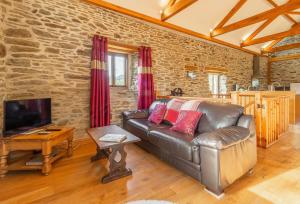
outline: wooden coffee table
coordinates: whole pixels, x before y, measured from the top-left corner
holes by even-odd
[[[107,183],[120,178],[127,176],[132,175],[131,169],[126,168],[126,158],[127,154],[124,149],[124,146],[127,144],[137,142],[142,140],[121,128],[115,125],[106,126],[97,128],[93,128],[86,130],[89,135],[97,145],[97,154],[91,158],[91,162],[98,160],[102,158],[108,158],[110,163],[109,168],[109,173],[102,178],[102,183]],[[126,135],[127,139],[120,143],[106,142],[98,141],[101,137],[108,133],[121,134]]]
[[[5,177],[6,173],[10,170],[41,170],[44,175],[48,175],[52,168],[52,163],[61,158],[65,156],[72,156],[73,149],[72,145],[74,128],[70,127],[62,127],[51,126],[40,129],[53,128],[59,128],[59,131],[52,131],[46,135],[40,135],[35,133],[28,135],[23,135],[21,134],[10,137],[0,137],[0,178]],[[8,156],[10,152],[17,151],[32,151],[34,150],[40,150],[43,158],[43,163],[40,165],[26,165],[27,158],[22,159],[16,162],[8,163]],[[51,155],[53,147],[60,145],[65,141],[67,142],[67,150],[62,149],[54,156]]]

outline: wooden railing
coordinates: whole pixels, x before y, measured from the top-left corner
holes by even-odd
[[[231,99],[214,97],[213,98],[195,97],[188,97],[184,96],[180,97],[176,96],[168,96],[163,98],[180,98],[186,100],[202,100],[219,103],[229,103],[236,104],[240,105],[244,107],[244,113],[254,116],[256,125],[257,141],[258,146],[266,148],[277,141],[282,134],[288,131],[289,124],[295,124],[295,93],[286,91],[247,91],[243,92],[231,92]]]
[[[231,103],[231,99],[225,98],[215,98],[201,97],[197,97],[181,96],[156,96],[157,99],[167,99],[178,98],[184,100],[195,100],[208,101],[216,103],[224,103],[229,104]]]
[[[247,92],[232,92],[231,97],[232,103],[240,105],[244,107],[244,113],[252,115],[255,117],[256,124],[257,142],[259,146],[266,148],[277,141],[282,134],[288,131],[289,125],[295,123],[295,92],[259,92],[249,91]]]

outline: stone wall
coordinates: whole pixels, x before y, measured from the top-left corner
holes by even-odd
[[[259,76],[260,84],[260,89],[263,90],[267,90],[268,88],[268,57],[260,57],[260,78]]]
[[[7,57],[5,61],[6,68],[0,67],[0,77],[5,75],[4,86],[6,90],[6,99],[50,97],[53,99],[53,118],[55,123],[71,125],[77,128],[76,136],[81,138],[84,134],[84,129],[89,126],[90,63],[91,41],[92,36],[97,33],[119,42],[136,46],[146,45],[153,49],[153,70],[155,85],[158,92],[164,95],[169,93],[172,88],[181,87],[187,96],[205,96],[209,93],[208,86],[208,75],[202,71],[204,66],[228,68],[228,90],[230,90],[233,83],[237,83],[244,87],[250,86],[252,71],[252,64],[253,56],[244,52],[211,43],[131,18],[118,13],[103,9],[79,0],[9,0],[0,1],[0,5],[7,13],[4,23],[4,42],[7,48]],[[120,123],[120,111],[136,108],[136,97],[134,92],[124,88],[111,88],[112,123]],[[197,80],[186,79],[185,66],[196,66]],[[0,66],[3,62],[3,56],[0,60]]]
[[[0,137],[1,135],[1,129],[3,122],[3,100],[5,97],[6,88],[5,87],[5,78],[6,70],[5,65],[6,53],[6,49],[5,45],[3,41],[4,35],[3,31],[4,29],[4,20],[6,12],[6,10],[4,6],[0,5],[0,46]]]
[[[300,59],[297,59],[293,60],[289,60],[277,62],[272,63],[271,67],[272,71],[271,72],[271,81],[273,82],[277,82],[285,84],[294,83],[300,83]]]
[[[300,83],[300,59],[292,59],[294,60],[290,60],[275,62],[271,64],[271,81],[274,82],[279,82],[284,84],[295,83]],[[300,41],[300,35],[298,35],[293,37],[287,38],[278,44],[277,46],[280,46],[295,43],[299,43]],[[296,49],[293,49],[285,51],[278,52],[273,55],[278,56],[297,54],[300,53],[300,48]]]

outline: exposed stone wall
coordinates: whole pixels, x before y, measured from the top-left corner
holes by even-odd
[[[278,82],[283,84],[296,83],[300,83],[300,59],[297,59],[293,60],[289,60],[277,62],[272,63],[271,68],[272,66],[271,77],[272,82]]]
[[[6,99],[49,97],[53,98],[53,118],[55,123],[71,125],[77,127],[77,137],[84,135],[84,129],[88,127],[89,121],[90,67],[91,38],[96,33],[106,36],[116,41],[137,46],[145,45],[151,47],[153,51],[153,70],[155,85],[158,92],[164,95],[169,93],[172,88],[181,87],[188,96],[206,96],[208,92],[208,75],[201,70],[204,66],[228,68],[228,90],[230,90],[233,83],[237,83],[244,87],[250,86],[252,71],[252,55],[233,49],[217,45],[184,35],[107,10],[85,3],[79,0],[3,0],[0,4],[7,12],[7,16],[4,21],[4,39],[7,49],[6,70],[0,68],[0,77],[5,72]],[[124,88],[111,88],[112,112],[112,123],[120,123],[120,111],[136,108],[136,98],[135,93]],[[196,80],[187,79],[184,69],[186,65],[199,67]]]
[[[268,58],[266,57],[260,57],[260,78],[259,76],[260,84],[260,89],[263,90],[267,90],[268,88]]]
[[[290,60],[275,62],[271,64],[271,81],[274,82],[279,82],[283,84],[296,83],[300,83],[300,59],[292,59],[294,60]],[[298,35],[293,37],[287,38],[283,41],[277,44],[279,45],[276,46],[280,46],[295,43],[299,43],[300,41],[300,35]],[[283,51],[275,53],[275,56],[279,56],[296,54],[300,53],[300,48],[296,49],[293,49],[285,51]]]
[[[5,87],[5,76],[6,72],[5,63],[6,53],[7,53],[5,45],[3,41],[4,35],[3,31],[4,29],[4,20],[6,12],[6,10],[4,6],[0,5],[0,46],[0,136],[2,131],[1,132],[3,121],[3,100],[5,97],[6,88]]]

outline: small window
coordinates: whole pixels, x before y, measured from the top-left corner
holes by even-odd
[[[126,54],[114,53],[110,52],[108,55],[108,64],[109,78],[110,86],[118,86],[123,87],[121,86],[126,86],[127,82],[127,67],[128,57]]]
[[[217,96],[221,94],[226,94],[227,92],[227,86],[226,88],[227,81],[227,77],[225,75],[215,74],[210,74],[208,75],[209,85],[210,91],[212,95],[217,95]]]

